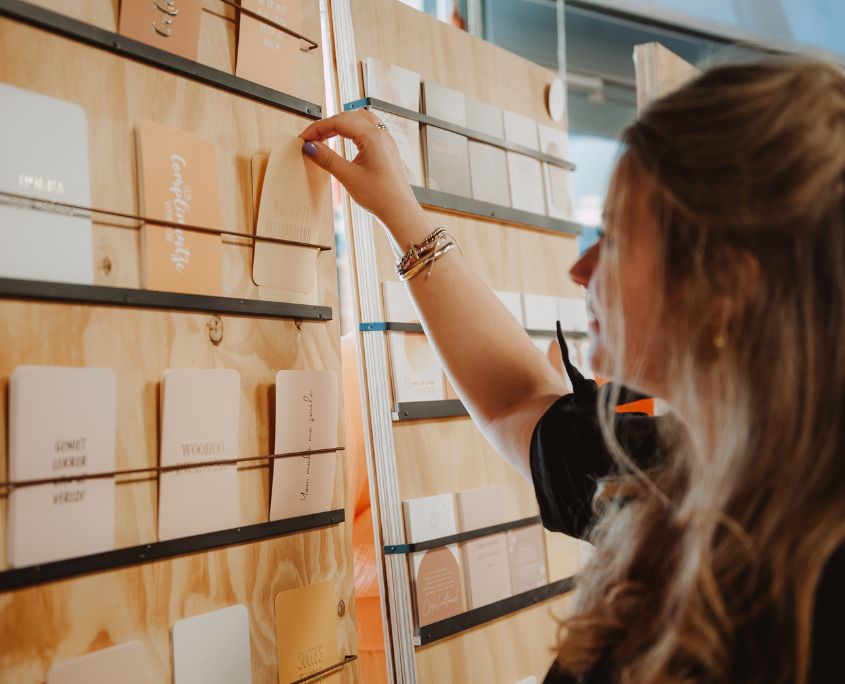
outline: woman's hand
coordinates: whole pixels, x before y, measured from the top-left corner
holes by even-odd
[[[407,222],[410,217],[418,217],[423,213],[411,190],[404,164],[400,158],[396,144],[389,132],[379,127],[381,120],[374,114],[364,109],[344,113],[313,123],[299,135],[304,139],[303,152],[341,182],[355,201],[383,221],[390,228]],[[354,160],[349,162],[321,142],[337,135],[352,140],[359,150]]]

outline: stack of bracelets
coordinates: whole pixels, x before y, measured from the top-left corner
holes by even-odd
[[[458,246],[455,240],[442,228],[437,228],[420,243],[416,244],[411,244],[409,249],[396,265],[396,272],[401,281],[407,281],[422,271],[428,265],[427,277],[430,273],[435,260]]]

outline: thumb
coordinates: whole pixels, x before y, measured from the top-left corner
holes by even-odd
[[[302,150],[305,155],[315,163],[323,168],[340,181],[341,183],[345,184],[349,181],[356,170],[352,163],[346,160],[336,153],[323,143],[316,141],[310,141],[303,144]]]

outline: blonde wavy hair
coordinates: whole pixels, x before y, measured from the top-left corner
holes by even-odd
[[[623,223],[636,178],[646,178],[651,210],[658,223],[662,284],[655,296],[669,326],[642,334],[659,334],[672,387],[671,403],[679,415],[702,417],[697,422],[662,421],[666,460],[660,467],[643,474],[624,453],[614,437],[613,389],[600,393],[602,428],[622,471],[607,484],[591,539],[597,551],[578,582],[575,613],[561,624],[558,663],[577,677],[599,670],[608,680],[641,684],[664,682],[807,682],[810,672],[816,587],[829,556],[845,539],[845,76],[839,68],[821,63],[793,60],[714,68],[676,92],[652,104],[624,135],[625,147],[608,198],[621,240],[637,238]],[[715,303],[732,301],[729,316]],[[616,349],[617,368],[625,352]]]

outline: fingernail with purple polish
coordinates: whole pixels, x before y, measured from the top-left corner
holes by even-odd
[[[303,146],[303,152],[308,155],[313,157],[316,156],[318,149],[316,145],[312,142],[306,142]]]

